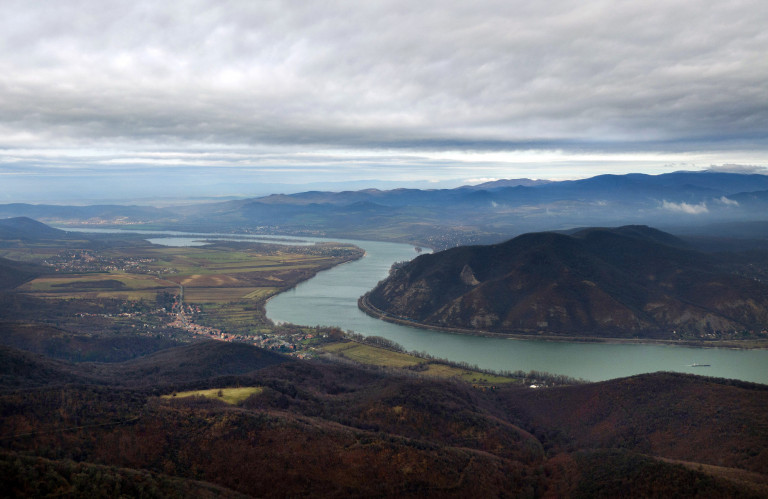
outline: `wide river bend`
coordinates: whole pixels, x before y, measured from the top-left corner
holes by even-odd
[[[768,350],[742,350],[718,348],[703,348],[646,344],[556,342],[493,338],[447,333],[399,325],[372,318],[358,309],[356,300],[386,276],[393,262],[408,260],[418,256],[413,246],[395,243],[355,240],[331,239],[356,245],[367,251],[363,258],[319,273],[313,278],[269,300],[266,307],[267,315],[272,321],[308,325],[334,326],[366,335],[377,335],[394,341],[411,351],[424,351],[434,356],[478,365],[483,368],[499,370],[543,371],[596,381],[656,371],[677,371],[709,376],[731,378],[768,384]],[[200,244],[200,238],[184,233],[141,231],[156,236],[150,239],[153,243],[172,245]],[[329,241],[321,238],[278,236],[238,236],[239,239],[267,242],[285,242],[289,240],[308,242]],[[229,239],[228,234],[199,234],[205,238]],[[695,363],[711,365],[707,367],[690,367]],[[175,238],[160,237],[172,233]]]

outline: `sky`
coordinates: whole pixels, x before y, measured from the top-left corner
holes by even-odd
[[[760,0],[698,1],[663,0],[439,1],[142,1],[2,1],[4,15],[0,19],[0,202],[45,202],[261,195],[311,186],[330,189],[410,185],[445,187],[502,178],[572,179],[607,173],[651,173],[722,168],[763,171],[768,163],[768,6]]]

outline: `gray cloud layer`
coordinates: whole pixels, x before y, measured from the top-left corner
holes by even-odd
[[[16,152],[46,148],[158,152],[183,150],[226,152],[228,147],[287,148],[293,153],[316,148],[367,150],[379,148],[504,150],[529,149],[584,151],[765,151],[768,137],[768,8],[762,0],[698,1],[460,1],[314,2],[134,1],[61,1],[55,2],[6,1],[0,21],[0,146]]]

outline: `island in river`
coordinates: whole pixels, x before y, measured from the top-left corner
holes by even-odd
[[[644,226],[626,226],[612,229],[598,228],[583,229],[569,234],[551,232],[526,234],[496,245],[461,247],[419,257],[394,269],[389,276],[359,301],[360,309],[374,316],[403,323],[461,333],[537,337],[559,339],[697,342],[722,345],[764,346],[768,336],[768,286],[744,273],[747,265],[735,255],[712,255],[693,250],[675,236]]]

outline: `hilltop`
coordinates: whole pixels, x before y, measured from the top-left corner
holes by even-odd
[[[669,234],[644,226],[625,226],[613,229],[599,228],[582,229],[568,234],[550,232],[526,234],[496,245],[460,247],[429,255],[423,255],[397,269],[365,297],[362,304],[391,317],[415,321],[423,325],[503,333],[590,337],[677,339],[720,337],[728,331],[761,331],[768,323],[768,286],[754,279],[727,272],[722,265],[725,255],[714,256],[689,249],[685,242]]]
[[[22,216],[12,218],[0,219],[0,239],[7,240],[21,239],[24,240],[47,239],[60,239],[66,237],[66,232],[52,227],[27,217]]]

